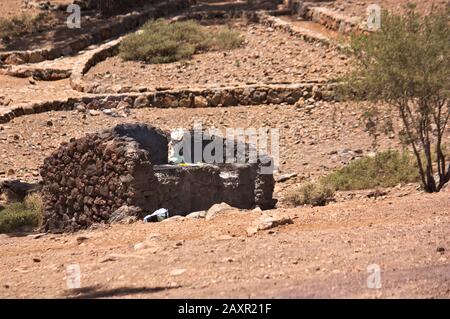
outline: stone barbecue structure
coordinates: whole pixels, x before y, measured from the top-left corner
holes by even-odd
[[[273,174],[261,174],[261,166],[272,165],[272,159],[266,156],[262,162],[249,163],[248,158],[249,144],[244,144],[246,162],[242,164],[230,163],[220,164],[168,165],[169,134],[151,126],[143,124],[123,124],[100,133],[88,134],[84,137],[64,144],[44,161],[41,171],[43,182],[42,192],[45,206],[44,219],[44,230],[54,232],[74,231],[88,227],[94,223],[107,222],[118,212],[127,212],[139,218],[161,208],[169,209],[170,215],[186,215],[191,212],[205,210],[216,203],[225,202],[232,206],[243,209],[259,206],[263,209],[269,209],[275,206],[276,200],[272,198],[274,183]],[[216,137],[204,136],[201,143],[204,149]],[[231,142],[236,146],[234,156],[238,156],[238,142]],[[189,158],[185,158],[185,162],[190,162]]]

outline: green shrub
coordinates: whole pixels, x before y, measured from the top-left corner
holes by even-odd
[[[314,183],[310,182],[300,186],[300,187],[292,191],[287,195],[286,200],[295,206],[307,205],[318,206],[323,206],[334,199],[335,190],[328,185],[323,183]]]
[[[216,32],[211,32],[193,21],[185,21],[170,23],[161,20],[151,21],[146,23],[140,32],[130,35],[123,40],[120,45],[120,57],[126,60],[130,60],[143,61],[149,63],[168,63],[190,58],[195,53],[208,50],[220,50],[236,48],[242,44],[242,40],[237,32],[228,29]]]
[[[7,206],[4,210],[0,211],[0,233],[8,233],[12,232],[17,231],[24,227],[35,227],[39,226],[42,222],[42,216],[43,206],[42,201],[39,195],[35,194],[29,196],[22,202],[13,203]]]
[[[44,26],[48,24],[51,20],[51,16],[46,13],[42,13],[35,15],[24,14],[8,18],[4,18],[0,17],[0,39],[6,39],[20,36],[21,35],[33,33],[42,30]]]
[[[416,165],[412,156],[407,153],[402,154],[397,151],[389,150],[387,151],[378,153],[375,157],[364,157],[352,162],[348,165],[322,178],[321,182],[330,186],[337,190],[345,190],[368,189],[379,187],[392,187],[401,183],[403,184],[420,181]]]

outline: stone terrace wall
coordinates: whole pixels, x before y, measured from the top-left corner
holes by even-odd
[[[6,107],[0,108],[0,125],[9,122],[15,118],[22,116],[52,111],[72,110],[81,104],[86,106],[90,109],[115,108],[122,101],[129,103],[130,107],[139,108],[153,107],[160,108],[193,107],[212,107],[221,106],[226,107],[240,105],[279,104],[283,103],[294,104],[301,98],[328,101],[338,100],[335,90],[339,83],[298,83],[300,84],[274,85],[253,85],[205,89],[187,89],[142,93],[104,94],[88,95],[80,97],[36,103],[25,105]]]
[[[323,2],[328,3],[335,0],[312,0],[302,1],[302,6],[299,7],[301,0],[284,0],[283,3],[284,7],[288,8],[291,12],[299,15],[307,20],[315,22],[320,24],[331,30],[338,31],[343,34],[359,33],[367,31],[365,26],[363,24],[363,19],[359,17],[350,17],[322,6],[319,5]]]
[[[365,27],[361,18],[357,17],[349,17],[324,7],[307,6],[303,12],[303,17],[306,19],[320,24],[331,30],[337,31],[343,34],[360,33],[365,31]]]

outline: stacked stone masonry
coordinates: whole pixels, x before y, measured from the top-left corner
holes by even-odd
[[[257,205],[264,209],[274,208],[276,201],[272,197],[274,183],[273,174],[260,174],[261,165],[272,165],[270,158],[263,163],[223,164],[217,163],[187,166],[168,165],[168,134],[156,128],[142,124],[124,124],[100,133],[89,134],[82,138],[64,144],[44,161],[40,172],[43,180],[44,220],[44,229],[53,232],[67,232],[86,228],[95,223],[108,222],[116,211],[125,207],[132,207],[133,214],[139,218],[162,207],[167,208],[171,214],[185,215],[191,212],[207,209],[216,203],[225,202],[239,208],[251,208]],[[244,149],[248,155],[249,146]],[[213,137],[205,137],[206,142]]]
[[[114,108],[122,101],[126,103],[132,108],[143,108],[152,107],[165,108],[188,107],[225,107],[241,105],[280,104],[294,104],[302,97],[306,99],[312,98],[316,101],[323,100],[336,100],[335,89],[337,84],[321,83],[305,83],[303,84],[279,85],[252,85],[237,87],[210,89],[192,89],[168,91],[141,93],[107,94],[90,95],[77,98],[70,98],[66,100],[58,100],[0,109],[0,124],[8,122],[17,117],[26,115],[53,111],[72,110],[79,104],[87,105],[92,109]]]

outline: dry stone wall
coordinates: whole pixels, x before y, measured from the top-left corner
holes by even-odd
[[[307,7],[304,11],[304,18],[323,25],[329,29],[336,31],[338,31],[343,34],[358,33],[363,32],[365,28],[362,23],[362,19],[355,17],[349,17],[347,16],[323,7]]]
[[[116,108],[122,101],[131,108],[141,108],[152,107],[165,108],[188,107],[207,107],[268,104],[279,104],[283,103],[294,104],[301,98],[313,101],[326,100],[336,100],[335,88],[339,84],[321,83],[302,83],[304,84],[280,85],[252,85],[236,87],[209,89],[191,89],[155,92],[143,93],[103,94],[88,95],[81,97],[35,103],[27,105],[0,108],[0,124],[6,123],[17,117],[51,111],[73,110],[78,107],[93,109]]]
[[[44,203],[44,230],[54,232],[68,232],[86,228],[95,223],[108,222],[125,212],[139,218],[162,207],[169,209],[170,213],[185,215],[191,212],[207,209],[215,203],[226,202],[238,208],[251,208],[257,205],[264,209],[273,208],[277,202],[272,197],[275,182],[271,174],[260,175],[260,164],[209,164],[186,166],[168,165],[168,134],[156,128],[143,124],[124,124],[100,133],[89,134],[82,138],[64,144],[44,161],[41,170],[43,185],[42,191]]]

